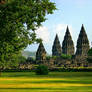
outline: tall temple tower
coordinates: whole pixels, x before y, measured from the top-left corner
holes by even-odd
[[[60,56],[62,52],[62,50],[59,39],[57,33],[52,47],[52,56]]]
[[[42,42],[39,44],[39,45],[38,49],[36,53],[36,60],[38,61],[42,61],[46,59],[46,52]]]
[[[63,42],[62,43],[62,53],[68,55],[74,55],[74,44],[70,33],[69,30],[68,25],[66,31]]]
[[[81,29],[77,42],[77,45],[76,56],[87,56],[87,53],[90,48],[89,43],[89,41],[87,35],[85,31],[85,29],[83,25],[83,23]]]

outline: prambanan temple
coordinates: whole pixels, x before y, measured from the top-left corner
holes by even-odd
[[[75,52],[74,42],[73,42],[71,34],[70,34],[68,26],[67,27],[63,42],[62,43],[62,48],[59,40],[57,33],[55,39],[53,43],[52,50],[52,55],[51,57],[47,57],[46,55],[46,51],[43,44],[44,43],[40,43],[40,44],[36,53],[36,63],[39,64],[43,64],[41,63],[51,65],[63,66],[74,67],[83,66],[85,67],[90,66],[87,61],[87,53],[90,48],[89,43],[89,42],[84,26],[82,25],[79,35],[77,42],[76,50]],[[71,58],[65,58],[62,56],[71,56]]]

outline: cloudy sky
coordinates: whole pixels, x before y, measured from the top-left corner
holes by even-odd
[[[46,20],[43,24],[43,26],[39,28],[36,32],[38,37],[41,37],[43,39],[43,43],[45,48],[47,52],[51,54],[52,46],[56,33],[58,34],[61,45],[62,47],[62,42],[64,37],[67,25],[69,26],[70,32],[75,45],[76,46],[77,39],[81,28],[81,25],[84,24],[85,29],[88,36],[88,38],[90,42],[91,45],[92,38],[91,40],[92,34],[92,0],[51,0],[51,1],[56,3],[56,6],[58,10],[55,11],[54,14],[50,15],[48,15],[45,17],[49,20]],[[38,47],[38,44],[33,44],[29,46],[24,50],[31,51],[36,51]]]

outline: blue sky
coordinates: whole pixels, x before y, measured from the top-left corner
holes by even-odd
[[[54,14],[50,15],[48,15],[45,17],[49,20],[46,20],[43,24],[43,26],[39,28],[36,32],[38,37],[41,37],[43,39],[43,43],[45,48],[47,52],[51,54],[52,46],[56,33],[58,34],[61,45],[62,47],[62,42],[64,37],[67,25],[69,26],[70,32],[72,36],[72,38],[74,42],[75,48],[76,46],[77,40],[81,27],[82,24],[84,24],[85,29],[88,36],[88,38],[91,44],[92,39],[91,41],[92,33],[92,0],[51,0],[51,1],[56,3],[56,6],[58,10],[54,11]],[[29,46],[24,50],[31,51],[36,51],[38,47],[38,44],[33,44]]]

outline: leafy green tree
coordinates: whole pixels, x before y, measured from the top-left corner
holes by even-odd
[[[28,57],[26,61],[27,63],[36,64],[35,58],[33,57]]]
[[[5,61],[4,60],[1,62],[0,63],[0,68],[1,70],[10,69],[18,69],[19,68],[19,64],[22,63],[26,62],[26,58],[23,56],[20,55],[22,54],[19,54],[15,55],[17,54],[12,54],[12,55],[9,60]]]
[[[2,63],[8,61],[12,61],[12,60],[15,55],[15,58],[17,54],[29,44],[31,44],[35,42],[40,42],[41,40],[36,38],[35,30],[40,26],[41,26],[42,22],[43,22],[47,19],[44,17],[48,14],[52,14],[55,9],[56,11],[56,7],[54,3],[49,0],[0,0],[0,62]]]
[[[92,47],[88,52],[88,56],[92,56]]]
[[[90,63],[92,63],[92,47],[88,52],[88,56],[87,61]]]

